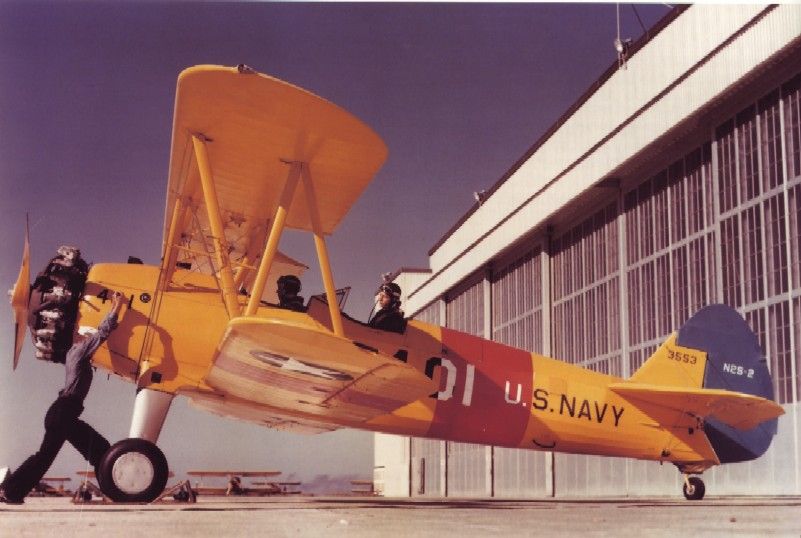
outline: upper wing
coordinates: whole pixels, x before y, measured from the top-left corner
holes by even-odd
[[[358,424],[377,416],[391,412],[436,390],[429,378],[404,362],[358,346],[348,339],[337,337],[321,326],[317,328],[291,319],[291,313],[284,318],[237,318],[231,321],[205,381],[219,392],[237,399],[291,414],[297,422],[315,424],[322,422],[344,425]]]
[[[688,388],[623,382],[612,384],[609,388],[627,399],[638,400],[668,408],[702,418],[713,417],[728,425],[741,430],[748,430],[763,422],[784,414],[784,410],[776,402],[752,395],[718,389]]]
[[[345,110],[311,93],[290,84],[245,68],[213,66],[197,66],[184,70],[178,78],[165,218],[163,254],[170,252],[170,259],[165,266],[170,272],[177,261],[213,259],[209,225],[192,140],[193,134],[205,139],[229,255],[235,271],[239,265],[247,270],[257,266],[292,162],[304,162],[314,182],[319,207],[321,228],[325,234],[331,233],[384,162],[387,152],[384,142],[368,127]],[[287,215],[286,227],[311,231],[304,186],[299,185]],[[177,225],[174,245],[167,245],[172,221]],[[285,257],[281,260],[290,268],[304,266]],[[174,215],[179,200],[180,214]]]

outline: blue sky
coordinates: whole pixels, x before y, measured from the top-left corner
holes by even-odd
[[[336,284],[354,286],[346,312],[361,320],[367,316],[380,275],[403,266],[428,267],[427,251],[473,204],[472,192],[491,187],[615,60],[616,13],[615,4],[494,4],[308,3],[4,2],[0,3],[0,193],[0,282],[10,288],[18,272],[26,213],[30,213],[33,269],[36,273],[62,243],[80,246],[89,262],[122,262],[131,254],[153,265],[159,262],[176,75],[183,69],[195,64],[246,65],[319,94],[354,113],[383,137],[389,148],[389,160],[328,242]],[[176,398],[159,442],[176,473],[191,468],[279,469],[307,480],[319,473],[355,473],[367,476],[372,472],[372,434],[348,431],[309,437],[278,432],[205,414]],[[9,354],[0,364],[0,466],[16,467],[39,446],[44,414],[63,382],[63,367],[34,360],[32,346],[27,342],[18,371],[11,373],[13,337],[10,307],[0,309],[0,347]],[[134,388],[98,371],[83,417],[114,443],[128,434]],[[621,36],[637,38],[643,32],[637,14],[647,28],[670,11],[662,4],[621,5]],[[281,249],[312,267],[316,262],[311,237],[288,234]],[[65,447],[49,474],[70,476],[87,466],[73,448]],[[304,295],[322,290],[319,276],[312,270],[304,278]]]

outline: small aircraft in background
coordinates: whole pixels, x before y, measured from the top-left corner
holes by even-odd
[[[673,463],[685,477],[684,494],[689,499],[702,499],[705,485],[696,475],[715,465],[757,458],[768,448],[783,410],[773,400],[772,381],[756,337],[735,310],[719,304],[702,309],[664,343],[629,380],[601,374],[540,355],[420,321],[408,320],[402,333],[379,331],[341,312],[325,242],[386,160],[387,148],[379,136],[353,115],[312,93],[249,68],[200,65],[184,70],[178,78],[161,265],[97,264],[90,268],[77,312],[82,326],[99,323],[114,290],[129,298],[118,328],[94,356],[94,364],[134,384],[137,391],[129,437],[113,444],[96,471],[102,492],[115,501],[150,501],[162,494],[168,475],[167,459],[156,444],[173,397],[183,396],[202,409],[285,431],[315,433],[350,428],[527,449],[623,457]],[[301,274],[306,267],[277,250],[286,227],[312,234],[325,289],[299,312],[279,308],[270,286],[281,274]],[[22,270],[11,298],[18,326],[14,363],[19,356],[30,298],[28,241]]]

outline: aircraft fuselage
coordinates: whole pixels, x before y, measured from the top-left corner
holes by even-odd
[[[345,317],[345,336],[359,345],[406,363],[431,378],[431,394],[367,421],[336,420],[334,425],[406,435],[518,448],[693,463],[706,467],[717,462],[714,453],[695,419],[680,413],[631,403],[607,388],[622,379],[594,372],[567,363],[445,328],[410,320],[404,335],[380,331]],[[96,324],[108,310],[111,289],[122,291],[129,299],[118,328],[94,357],[95,364],[143,387],[175,394],[203,393],[226,398],[220,389],[209,384],[207,377],[229,321],[213,277],[178,269],[163,293],[156,293],[160,268],[134,264],[97,264],[91,270],[80,310],[81,324]],[[283,318],[288,323],[308,325],[310,331],[320,331],[331,325],[326,305],[312,302],[306,314],[262,306],[255,317]],[[263,408],[263,412],[297,416],[302,420],[330,420],[322,415],[315,417],[313,410]],[[240,417],[252,420],[259,415],[260,404],[255,403]],[[319,367],[325,368],[325,357],[319,357]],[[238,416],[233,406],[226,413]]]

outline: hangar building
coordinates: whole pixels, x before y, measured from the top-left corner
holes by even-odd
[[[579,364],[596,371],[628,378],[664,339],[703,305],[720,302],[736,307],[756,332],[768,357],[777,401],[786,409],[769,452],[755,461],[718,467],[703,475],[710,494],[801,494],[801,207],[801,5],[694,5],[677,7],[628,50],[620,65],[614,64],[429,251],[430,270],[402,269],[397,278],[404,290],[406,315]],[[651,462],[511,449],[377,434],[375,445],[375,483],[386,496],[528,497],[634,495],[679,495],[682,479],[675,467]]]

